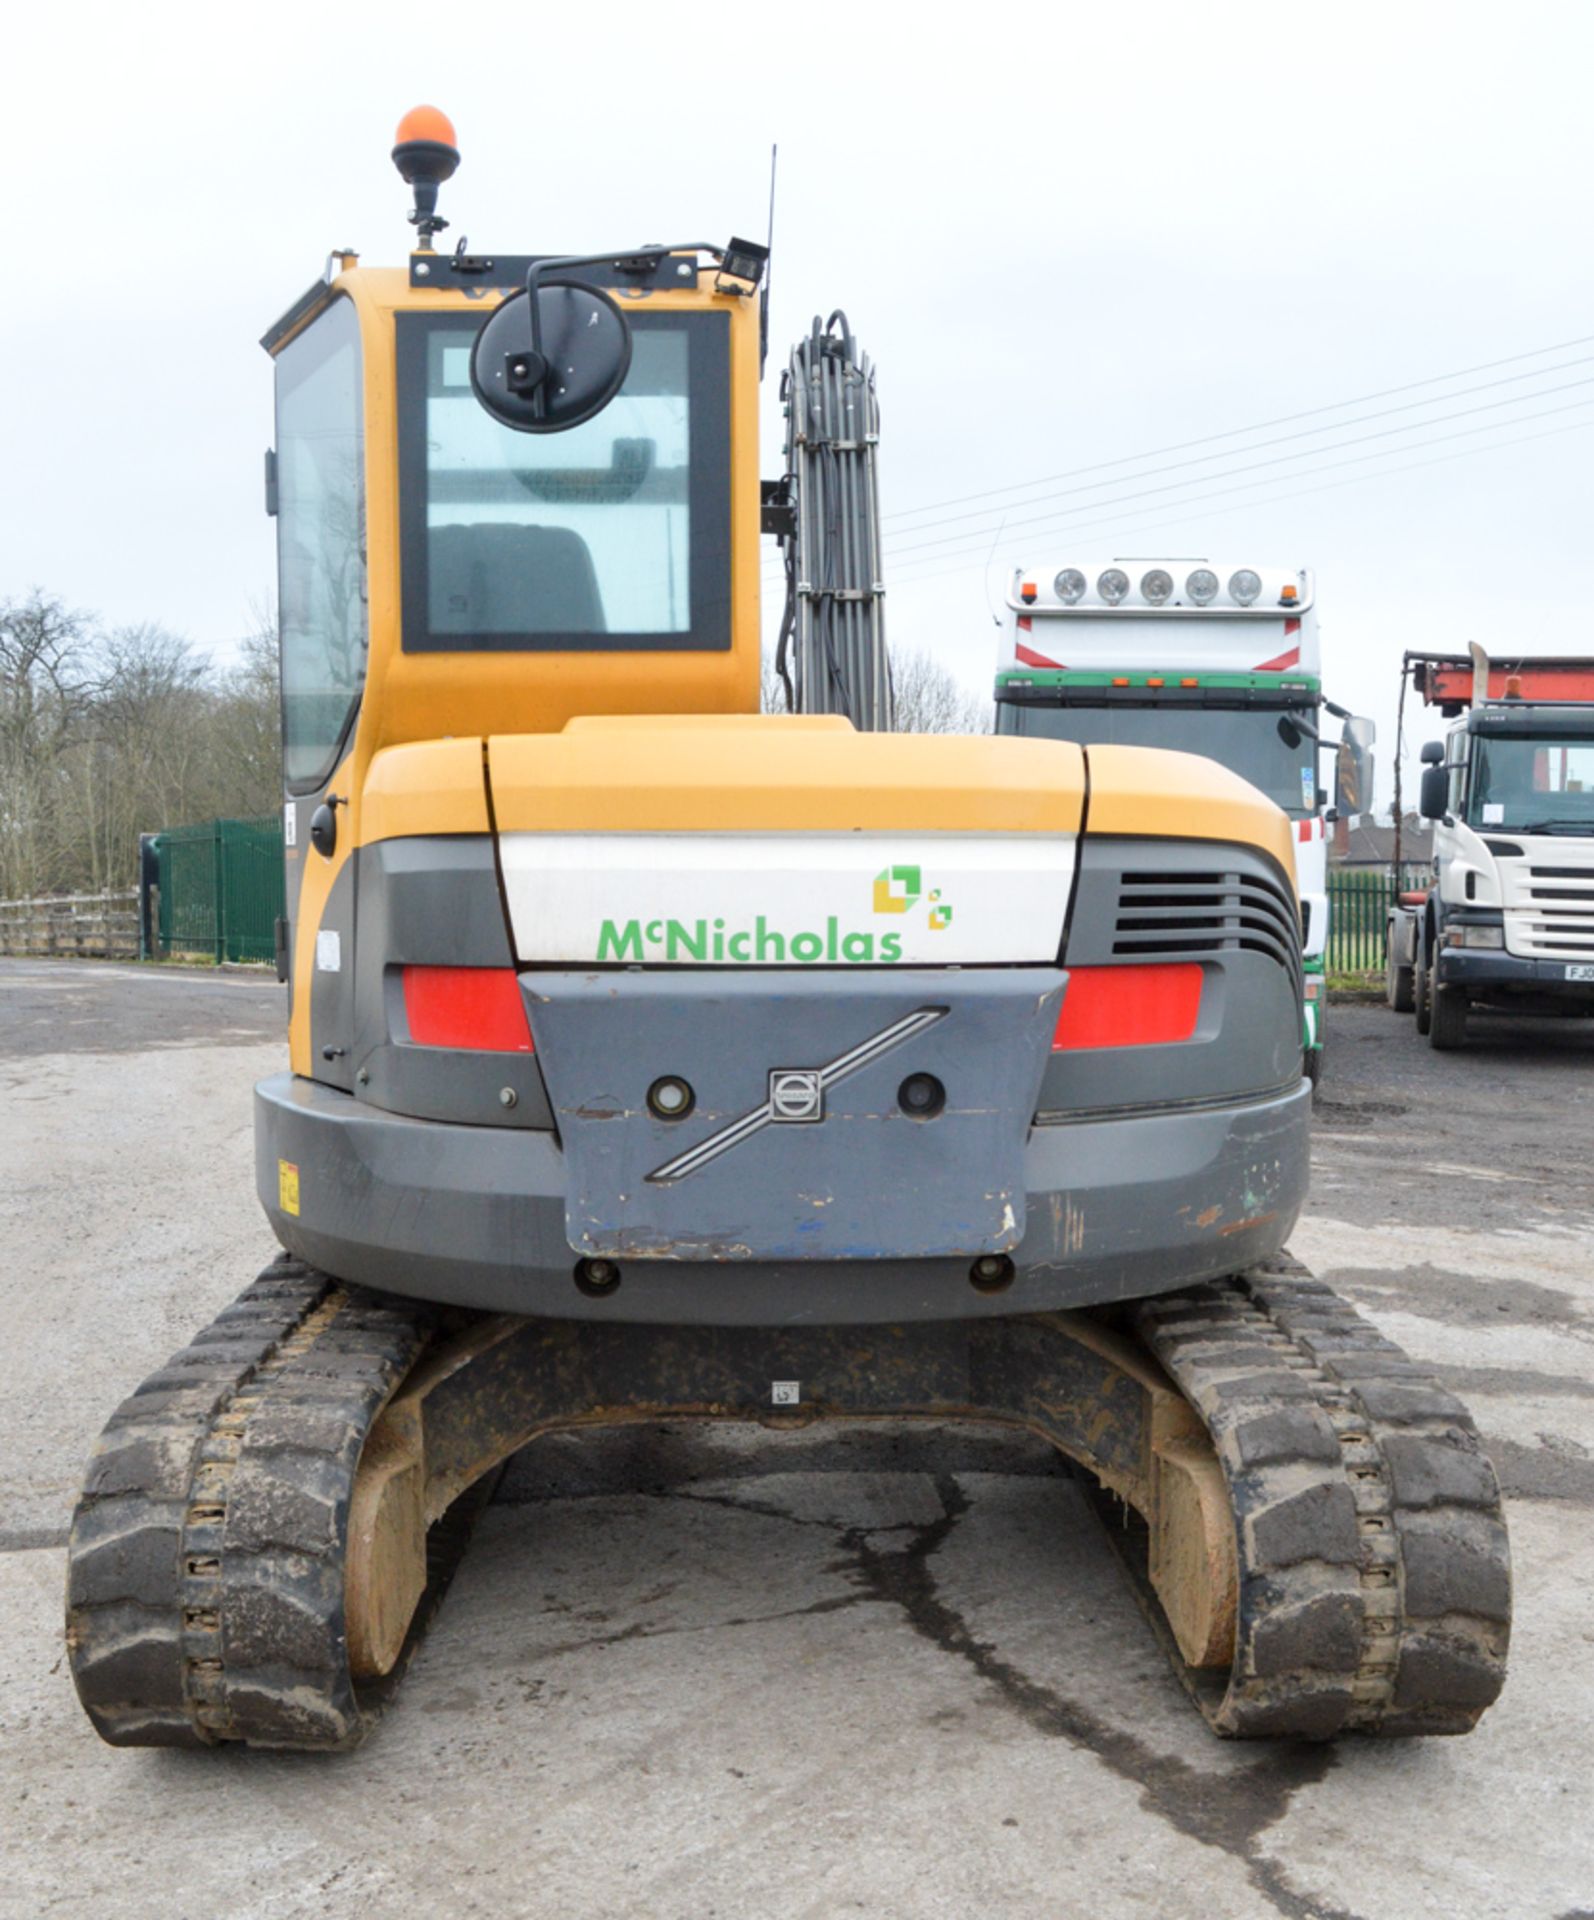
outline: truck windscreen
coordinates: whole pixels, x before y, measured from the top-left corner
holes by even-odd
[[[1594,834],[1594,741],[1586,735],[1529,735],[1491,736],[1479,734],[1472,738],[1472,764],[1467,819],[1476,828],[1499,828],[1524,833]]]
[[[1316,812],[1317,786],[1313,734],[1318,724],[1315,709],[1294,710],[1156,706],[1059,706],[998,702],[997,732],[1067,740],[1084,745],[1106,744],[1154,747],[1203,755],[1222,764],[1252,783],[1292,817],[1300,818]],[[1279,728],[1282,719],[1300,736],[1298,745],[1290,745]]]

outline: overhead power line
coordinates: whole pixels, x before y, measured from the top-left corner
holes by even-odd
[[[1309,419],[1482,373],[1594,342],[1591,334],[1350,398],[1241,427],[1203,435],[1184,441],[1003,486],[926,503],[920,507],[895,510],[882,518],[893,520],[1050,484],[1151,459]]]
[[[1276,493],[1268,502],[1293,499],[1343,487],[1380,481],[1385,478],[1465,458],[1476,457],[1503,449],[1594,427],[1594,420],[1586,420],[1528,435],[1518,435],[1477,447],[1460,449],[1422,460]],[[1128,530],[1121,521],[1103,522],[1099,525],[1141,533],[1188,525],[1192,515],[1198,512],[1217,515],[1252,510],[1261,502],[1244,501],[1208,508],[1200,497],[1189,502],[1165,504],[1190,507],[1190,513],[1145,523],[1141,514],[1162,512],[1162,507],[1142,509],[1140,515],[1129,516],[1140,523]],[[888,587],[911,586],[960,575],[967,576],[980,568],[982,563],[971,557],[949,566],[918,574],[896,573],[888,575]],[[1554,414],[1594,404],[1592,400],[1574,403],[1569,408],[1548,410]],[[1075,529],[1088,533],[1095,528]],[[982,564],[988,572],[990,561]]]
[[[1175,452],[1185,448],[1238,437],[1274,425],[1281,425],[1297,419],[1318,417],[1375,399],[1404,393],[1419,387],[1441,384],[1475,372],[1489,371],[1497,367],[1535,358],[1573,346],[1594,342],[1594,334],[1468,368],[1395,387],[1354,399],[1285,416],[1273,421],[1172,445],[1143,454],[1071,470],[1069,474],[1050,476],[1056,480],[1075,474],[1106,471],[1152,457],[1159,452]],[[1284,440],[1331,432],[1369,420],[1388,417],[1395,413],[1420,410],[1518,381],[1540,377],[1594,361],[1594,356],[1582,356],[1551,367],[1539,367],[1500,381],[1485,382],[1403,407],[1390,409],[1351,420],[1336,421],[1302,434],[1281,436],[1279,440],[1257,443],[1255,448],[1236,448],[1229,451],[1239,453],[1251,452],[1266,446],[1281,444]],[[990,519],[993,515],[1001,515],[1000,525],[1037,525],[1038,520],[1012,522],[1009,517],[1015,508],[1041,504],[1048,496],[1041,496],[1034,501],[1011,501],[1005,506],[980,509],[967,515],[954,515],[941,522],[924,521],[915,526],[899,528],[898,536],[915,535],[937,525],[958,523],[964,520]],[[1226,457],[1218,452],[1198,460],[1177,463],[1173,466],[1147,470],[1143,473],[1122,475],[1118,481],[1101,481],[1088,486],[1069,489],[1051,498],[1063,498],[1076,493],[1095,493],[1105,486],[1155,477],[1159,473],[1173,471],[1184,467],[1205,465],[1207,461]],[[1432,416],[1411,422],[1405,431],[1416,432],[1450,418],[1464,417],[1464,413]],[[992,489],[989,493],[962,496],[966,499],[978,499],[1042,484],[1042,479],[1015,484],[1009,488]],[[1299,449],[1294,457],[1306,459],[1331,450],[1335,446],[1357,443],[1342,441],[1320,447]],[[1565,390],[1560,387],[1520,395],[1500,404],[1529,403],[1543,394]],[[764,570],[772,575],[779,573],[779,555],[765,555]],[[969,527],[966,534],[983,539],[994,530],[990,524],[981,528]],[[884,520],[900,519],[904,512],[921,513],[932,510],[927,506],[882,516]],[[892,550],[898,553],[916,550],[919,545],[930,546],[938,542],[914,543],[911,547],[897,546]],[[1247,470],[1232,468],[1217,472],[1205,477],[1222,478],[1227,473]],[[966,536],[959,534],[942,536],[942,543],[950,543]],[[1110,497],[1124,501],[1134,498],[1134,493]],[[950,500],[936,504],[946,505],[957,504]],[[1089,502],[1083,510],[1091,511]]]
[[[1528,379],[1543,377],[1593,363],[1593,354],[1457,390],[1452,393],[1373,412],[1257,442],[1248,447],[1231,450],[1236,453],[1251,453],[1296,440],[1342,430],[1399,414],[1422,410]],[[925,521],[901,532],[912,535],[939,526],[1008,513],[1017,508],[1042,504],[1045,500],[1065,498],[1075,494],[1093,492],[1119,481],[1093,482],[1056,493],[1008,503],[1006,507],[985,507],[968,514],[950,515],[939,521]],[[1124,481],[1136,481],[1207,464],[1228,455],[1212,453],[1151,468],[1141,473],[1121,476]],[[1416,432],[1438,420],[1458,415],[1438,415],[1412,422],[1404,430]],[[1508,405],[1538,397],[1530,393],[1495,404]],[[1317,449],[1300,449],[1301,457],[1310,457]]]
[[[1282,465],[1424,429],[1436,425],[1526,403],[1594,385],[1594,375],[1582,379],[1493,402],[1335,442],[1182,480],[1083,503],[1073,508],[1062,508],[1024,520],[1009,520],[1008,527],[1015,529],[1050,526],[1076,515],[1093,513],[1139,500]],[[939,536],[930,540],[887,547],[886,560],[978,539],[983,543],[990,529],[968,529],[960,533]],[[1546,417],[1541,413],[1514,416],[1523,421]],[[1433,439],[1407,443],[1416,446],[1438,444]],[[1327,471],[1329,467],[1307,467],[1306,472]],[[1457,436],[1438,436],[1442,440]]]

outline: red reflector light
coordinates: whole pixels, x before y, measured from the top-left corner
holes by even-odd
[[[516,972],[511,968],[408,966],[403,969],[404,1004],[411,1040],[418,1045],[473,1050],[534,1052],[533,1043]]]
[[[1071,968],[1052,1045],[1057,1050],[1172,1044],[1190,1040],[1199,1015],[1202,968],[1194,963]]]

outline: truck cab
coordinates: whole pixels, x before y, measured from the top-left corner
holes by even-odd
[[[1406,900],[1391,916],[1389,973],[1394,1004],[1410,1006],[1433,1045],[1442,1049],[1462,1044],[1469,1008],[1479,1004],[1506,1011],[1594,1015],[1594,700],[1565,699],[1561,686],[1546,689],[1551,697],[1527,697],[1522,672],[1491,676],[1486,655],[1475,679],[1475,700],[1457,715],[1455,698],[1441,702],[1455,715],[1445,738],[1423,746],[1422,812],[1434,823],[1432,884],[1425,895]],[[1455,694],[1458,681],[1432,666],[1429,677],[1436,694]]]

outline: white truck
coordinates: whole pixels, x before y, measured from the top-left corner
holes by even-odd
[[[1418,1029],[1440,1051],[1463,1046],[1473,1006],[1506,1013],[1594,1016],[1594,660],[1537,656],[1492,663],[1482,646],[1473,645],[1470,658],[1407,653],[1402,670],[1425,702],[1453,721],[1445,738],[1424,744],[1420,810],[1433,824],[1433,877],[1427,890],[1405,894],[1389,913],[1385,992],[1393,1008],[1414,1013]]]
[[[1371,805],[1373,725],[1324,699],[1313,572],[1307,569],[1223,565],[1203,559],[1106,561],[1016,570],[1009,583],[1001,625],[995,693],[997,732],[1176,749],[1206,756],[1240,774],[1276,802],[1292,819],[1302,911],[1305,990],[1304,1070],[1315,1082],[1321,1065],[1328,914],[1326,871],[1328,796],[1320,781],[1318,756],[1326,745],[1337,749],[1338,808],[1353,816]],[[1341,741],[1327,744],[1320,735],[1324,707],[1346,723]]]

